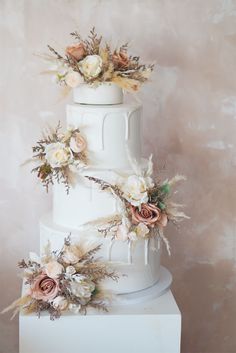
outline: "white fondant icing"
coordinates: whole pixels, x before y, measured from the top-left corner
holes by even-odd
[[[145,239],[145,265],[149,264],[148,263],[149,252],[150,240],[149,239]]]
[[[78,179],[73,187],[71,187],[68,194],[66,193],[65,186],[62,184],[55,183],[53,187],[53,221],[57,224],[66,227],[77,229],[84,224],[96,220],[96,219],[117,213],[117,201],[115,197],[108,192],[100,190],[99,185],[95,184],[94,182],[80,176],[78,176]],[[114,171],[94,170],[89,169],[83,171],[83,175],[87,175],[96,177],[113,183],[117,176]]]
[[[133,172],[129,169],[120,171],[95,169],[88,168],[83,171],[80,176],[78,175],[74,186],[70,187],[69,194],[67,194],[64,184],[55,183],[53,187],[53,221],[57,224],[66,227],[77,229],[86,223],[97,220],[98,218],[110,216],[119,212],[119,202],[110,192],[102,191],[98,185],[82,176],[93,176],[113,184],[117,182],[117,178],[120,173],[130,174]],[[144,160],[144,166],[147,161]]]
[[[77,104],[69,105],[67,107],[67,124],[80,128],[87,139],[90,164],[104,169],[129,168],[129,162],[127,154],[127,148],[129,151],[131,156],[138,161],[140,160],[141,152],[141,139],[140,134],[141,116],[142,106],[136,103],[124,104],[109,106],[89,106]]]
[[[128,264],[132,264],[132,241],[129,241],[128,244]]]
[[[110,280],[104,281],[104,285],[107,289],[112,290],[116,293],[128,293],[138,291],[149,287],[158,281],[160,274],[160,257],[161,251],[157,249],[157,244],[155,249],[149,245],[149,256],[148,263],[145,265],[145,240],[141,239],[132,243],[132,255],[130,254],[132,257],[132,263],[129,263],[127,256],[129,252],[129,246],[127,242],[115,240],[111,247],[111,241],[110,237],[99,237],[97,233],[89,231],[78,231],[63,227],[58,226],[53,223],[50,216],[46,216],[41,220],[40,227],[40,248],[42,252],[45,245],[50,241],[52,250],[57,250],[61,248],[65,239],[70,233],[72,241],[77,241],[81,240],[91,242],[95,242],[103,245],[97,255],[102,260],[107,261],[111,261],[111,265],[120,276],[119,280],[117,282]],[[155,238],[154,243],[156,244],[157,240]]]
[[[77,87],[73,89],[73,99],[75,103],[86,104],[92,105],[95,104],[107,105],[120,104],[123,102],[123,93],[122,89],[115,84],[111,83],[103,83],[95,87],[93,87],[87,84],[81,84]]]
[[[111,238],[110,243],[108,246],[108,261],[111,261],[112,255],[112,248],[114,244],[115,240],[112,239]]]

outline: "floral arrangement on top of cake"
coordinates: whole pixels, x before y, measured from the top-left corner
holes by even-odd
[[[61,251],[51,251],[49,243],[45,250],[45,254],[40,258],[35,253],[31,253],[28,261],[23,260],[19,263],[19,267],[24,269],[23,277],[26,288],[22,297],[14,302],[8,307],[1,312],[3,313],[14,310],[12,319],[20,310],[26,314],[35,313],[40,317],[41,312],[48,311],[52,320],[59,317],[63,312],[68,311],[77,314],[79,313],[86,314],[87,308],[90,307],[107,311],[107,305],[110,299],[110,293],[104,291],[100,285],[101,281],[106,278],[111,278],[113,281],[118,279],[116,273],[110,270],[105,263],[97,261],[94,256],[101,247],[88,244],[72,244],[70,237],[64,240],[64,245]]]
[[[87,176],[85,177],[98,184],[102,190],[106,190],[112,193],[119,201],[120,209],[121,213],[105,219],[100,219],[90,223],[98,227],[98,231],[105,236],[110,235],[115,239],[131,242],[141,238],[146,239],[157,236],[164,241],[168,252],[170,255],[170,247],[168,239],[164,235],[163,231],[169,220],[175,224],[185,218],[189,218],[180,209],[183,205],[175,203],[171,201],[171,191],[175,184],[181,180],[185,180],[185,176],[177,175],[168,181],[168,179],[163,182],[153,179],[153,164],[151,155],[146,169],[142,169],[135,161],[131,161],[134,173],[133,175],[126,175],[119,178],[117,184],[113,185],[95,177]]]
[[[69,127],[65,132],[61,132],[60,122],[55,129],[51,129],[43,134],[43,138],[37,142],[36,146],[32,148],[34,153],[33,158],[39,165],[31,170],[36,173],[43,185],[48,190],[49,185],[54,183],[54,180],[64,183],[68,194],[71,183],[72,185],[73,183],[74,172],[82,169],[86,167],[88,163],[87,150],[87,143],[84,137],[78,128],[74,129]]]
[[[103,82],[110,82],[115,84],[128,91],[137,91],[142,83],[148,80],[150,74],[153,69],[154,65],[149,65],[141,64],[139,56],[133,56],[128,54],[128,45],[127,43],[113,50],[109,44],[103,44],[102,40],[102,36],[98,36],[93,27],[87,39],[83,39],[77,31],[71,33],[74,43],[66,48],[64,56],[59,53],[49,45],[47,46],[53,55],[46,57],[55,64],[52,69],[46,72],[56,75],[57,82],[71,88],[74,88],[83,83],[96,86]]]

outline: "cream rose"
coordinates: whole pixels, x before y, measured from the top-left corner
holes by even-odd
[[[64,310],[68,307],[68,301],[64,298],[66,297],[61,296],[57,296],[52,302],[52,305],[55,309]]]
[[[135,175],[131,175],[133,176],[129,176],[121,186],[121,189],[123,193],[124,198],[134,206],[139,206],[143,203],[145,203],[148,201],[147,186],[145,179],[145,178]]]
[[[45,157],[47,161],[51,166],[51,167],[55,168],[59,167],[64,166],[68,163],[71,157],[71,153],[70,149],[66,147],[63,143],[59,142],[55,142],[57,143],[53,143],[46,146],[45,151]]]
[[[83,60],[79,62],[78,67],[79,65],[79,69],[84,76],[89,79],[92,78],[96,78],[100,73],[102,69],[102,60],[100,56],[98,55],[87,55]]]
[[[44,268],[47,275],[52,278],[58,278],[60,274],[64,271],[64,267],[59,263],[56,261],[50,261],[49,263],[45,264]]]
[[[86,149],[87,145],[86,141],[82,135],[79,133],[77,132],[71,137],[70,142],[70,146],[71,150],[75,153],[79,153],[84,151]]]
[[[74,71],[70,71],[72,72],[68,72],[65,77],[65,81],[66,85],[72,88],[74,88],[78,86],[78,85],[83,83],[84,81],[82,75],[81,76],[78,72]]]

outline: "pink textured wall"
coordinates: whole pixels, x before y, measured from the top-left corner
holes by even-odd
[[[1,232],[0,265],[0,308],[4,307],[19,294],[21,280],[16,278],[16,262],[30,251],[38,249],[39,236],[38,223],[39,217],[50,208],[50,195],[46,195],[29,172],[29,167],[19,168],[20,164],[30,156],[32,143],[38,138],[41,127],[46,123],[64,119],[66,100],[57,103],[58,89],[48,78],[37,75],[44,65],[31,53],[44,51],[47,42],[61,48],[69,41],[68,33],[78,27],[84,35],[93,25],[108,38],[116,42],[131,40],[133,51],[147,60],[158,62],[159,66],[152,78],[152,82],[146,85],[139,94],[144,104],[144,154],[153,153],[160,166],[165,165],[169,175],[180,172],[189,177],[179,194],[188,207],[186,211],[192,219],[182,224],[180,229],[169,228],[168,233],[172,246],[172,258],[164,257],[163,261],[174,275],[173,291],[183,315],[182,353],[236,353],[235,329],[236,325],[236,273],[235,269],[236,243],[235,237],[236,229],[235,217],[236,199],[236,145],[236,1],[232,0],[99,0],[40,0],[0,0],[0,8],[1,77],[0,84],[0,161],[0,226]],[[18,348],[17,319],[12,322],[0,316],[0,353],[16,353]]]

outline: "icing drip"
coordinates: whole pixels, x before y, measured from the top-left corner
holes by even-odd
[[[113,246],[115,241],[111,239],[110,243],[108,247],[108,261],[111,261],[111,255]]]
[[[145,240],[145,246],[144,244],[145,251],[144,255],[145,261],[145,265],[148,265],[149,261],[149,247],[150,239],[148,238],[146,239]]]
[[[125,116],[125,140],[128,141],[130,137],[130,121],[131,113],[133,112],[128,112]]]
[[[101,116],[100,115],[101,121],[101,137],[100,150],[102,150],[103,151],[105,147],[104,136],[104,130],[105,124],[105,120],[108,114],[106,114]]]
[[[127,113],[124,118],[125,118],[125,140],[128,141],[130,137],[130,119],[133,112],[134,111],[129,111],[131,112],[127,112]],[[100,115],[101,123],[101,138],[100,149],[103,150],[104,150],[105,147],[104,136],[105,120],[107,116],[109,113],[106,114],[101,116]]]
[[[128,264],[132,264],[132,241],[129,241],[128,244]]]

